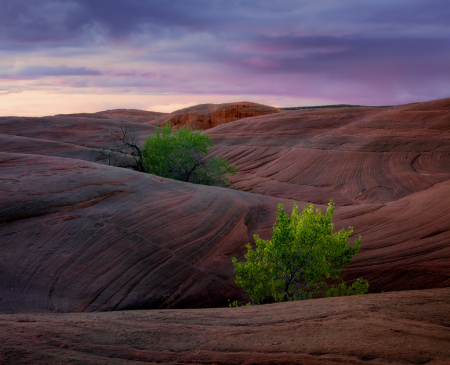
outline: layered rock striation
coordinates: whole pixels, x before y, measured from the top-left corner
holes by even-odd
[[[373,204],[386,203],[429,188],[438,183],[450,179],[450,98],[437,101],[386,108],[349,108],[285,111],[280,113],[245,119],[216,127],[208,131],[217,146],[213,154],[224,157],[240,168],[238,174],[233,179],[233,188],[270,196],[322,204],[332,199],[339,205]]]

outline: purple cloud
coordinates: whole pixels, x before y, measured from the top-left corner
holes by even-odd
[[[2,79],[22,79],[55,78],[51,84],[71,88],[97,88],[115,92],[184,93],[200,94],[283,95],[293,98],[326,98],[338,102],[366,104],[387,104],[450,96],[450,8],[445,0],[381,0],[375,1],[345,0],[300,1],[236,0],[41,0],[0,0],[0,54],[27,63],[25,68],[0,72]],[[46,67],[44,59],[59,59],[63,65],[69,56],[77,64],[85,67]],[[33,62],[33,54],[39,54],[39,61]]]
[[[96,76],[102,74],[96,70],[91,70],[84,67],[74,68],[63,66],[56,67],[40,66],[29,66],[17,70],[12,68],[5,72],[0,72],[0,78],[9,79],[33,79],[41,77],[52,76]]]

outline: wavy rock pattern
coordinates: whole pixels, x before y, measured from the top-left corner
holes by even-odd
[[[103,158],[99,150],[69,143],[58,142],[34,138],[10,135],[4,134],[0,134],[0,151],[23,154],[28,154],[61,157],[97,162],[101,162]]]
[[[53,311],[62,312],[169,307],[214,306],[237,294],[233,281],[231,257],[240,252],[255,230],[270,231],[273,220],[267,218],[266,206],[276,208],[276,202],[272,198],[219,188],[189,184],[113,167],[104,166],[84,161],[42,156],[0,153],[1,178],[0,185],[0,313]]]
[[[355,226],[355,233],[364,236],[361,250],[344,271],[344,277],[350,280],[363,275],[371,281],[371,291],[419,289],[450,286],[450,246],[449,241],[450,159],[450,99],[383,109],[367,108],[283,112],[244,119],[213,128],[209,132],[219,145],[213,153],[227,157],[241,168],[234,182],[235,190],[194,185],[98,164],[98,146],[105,142],[106,131],[120,121],[105,116],[95,117],[83,115],[36,118],[0,118],[0,211],[0,313],[99,311],[144,308],[197,307],[223,305],[227,299],[239,296],[233,281],[231,257],[243,258],[245,244],[257,233],[264,238],[270,237],[278,202],[284,202],[287,212],[295,201],[325,204],[332,198],[337,202],[336,227]],[[144,138],[155,129],[153,125],[125,122],[139,130]]]
[[[450,322],[448,314],[450,310],[450,288],[421,291],[401,292],[353,297],[332,298],[241,308],[226,308],[191,310],[179,310],[127,311],[107,313],[26,315],[0,315],[0,362],[7,364],[52,364],[71,363],[94,364],[102,363],[113,364],[161,363],[172,364],[273,364],[332,365],[342,364],[359,365],[370,363],[381,364],[427,364],[442,365],[450,363]]]
[[[213,153],[227,158],[239,168],[239,173],[233,180],[235,189],[278,197],[323,204],[333,198],[338,205],[385,203],[429,188],[435,184],[450,179],[450,98],[438,101],[388,108],[350,108],[288,111],[275,114],[245,119],[217,127],[207,132],[213,137],[217,147]]]
[[[445,181],[425,190],[383,205],[348,207],[343,207],[336,212],[336,227],[347,226],[355,226],[354,235],[362,234],[363,242],[359,253],[353,257],[352,263],[345,268],[343,278],[350,280],[362,276],[369,280],[371,287],[371,291],[383,291],[430,288],[435,287],[450,287],[450,181]]]

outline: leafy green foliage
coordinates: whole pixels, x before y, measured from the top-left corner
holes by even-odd
[[[209,158],[206,157],[213,145],[211,137],[200,132],[195,132],[190,128],[186,127],[182,127],[176,132],[172,131],[170,122],[163,127],[158,127],[155,136],[149,136],[145,142],[143,154],[143,163],[149,173],[178,180],[206,185],[216,185],[225,186],[229,184],[229,180],[228,176],[236,173],[237,169],[229,164],[225,159],[213,157]]]
[[[252,304],[249,302],[247,303],[242,305],[236,300],[233,301],[229,300],[228,301],[228,305],[230,308],[239,307],[249,306]]]
[[[334,296],[363,294],[367,292],[369,283],[361,277],[348,287],[343,281],[337,285],[329,285],[326,281],[339,280],[342,267],[350,262],[353,255],[359,251],[361,237],[355,241],[352,246],[348,245],[353,229],[346,230],[343,228],[337,232],[333,233],[334,226],[331,222],[334,211],[334,205],[331,201],[324,215],[318,208],[315,212],[313,205],[305,206],[300,214],[296,203],[290,217],[284,212],[282,203],[278,207],[278,213],[271,240],[264,240],[255,235],[256,249],[249,244],[247,246],[246,262],[238,262],[236,258],[232,259],[236,281],[239,287],[243,289],[252,303],[259,304],[270,298],[276,301],[285,301],[307,299],[320,295],[327,297]]]

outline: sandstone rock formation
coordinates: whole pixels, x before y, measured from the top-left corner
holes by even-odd
[[[204,130],[245,118],[262,115],[278,113],[280,109],[260,104],[248,102],[237,102],[235,103],[213,104],[203,104],[190,107],[176,111],[170,114],[156,118],[150,122],[150,124],[163,126],[170,121],[174,129],[177,129],[181,126],[187,126],[199,130]]]
[[[231,264],[231,256],[239,254],[254,232],[270,230],[274,218],[266,219],[266,209],[276,209],[277,199],[215,187],[209,187],[185,183],[119,168],[106,166],[79,160],[23,154],[0,153],[0,165],[2,169],[0,194],[0,313],[48,312],[65,312],[170,307],[198,307],[225,304],[227,299],[237,295]]]
[[[212,136],[217,147],[213,153],[226,158],[240,168],[233,180],[235,189],[283,198],[320,203],[328,202],[332,197],[337,205],[347,205],[390,202],[413,193],[425,190],[435,184],[450,179],[450,98],[437,101],[386,108],[349,108],[288,111],[238,121],[217,127],[207,132]]]
[[[442,365],[450,363],[450,317],[450,288],[390,293],[352,297],[332,298],[240,308],[228,308],[184,310],[122,311],[123,312],[26,315],[0,315],[0,363],[5,364],[96,364],[100,363],[117,364],[159,363],[170,364],[299,364],[329,365],[346,364],[354,365],[371,364],[425,364]]]
[[[350,280],[362,275],[370,280],[372,292],[443,287],[450,286],[450,210],[450,139],[449,133],[450,99],[388,108],[361,108],[287,111],[235,121],[209,130],[218,147],[212,152],[225,157],[241,168],[231,189],[198,186],[99,164],[98,147],[105,143],[107,130],[121,122],[106,116],[86,115],[37,118],[0,118],[0,243],[0,313],[98,311],[146,308],[198,307],[223,305],[227,299],[239,296],[232,271],[231,256],[243,257],[245,246],[255,232],[264,238],[269,238],[279,202],[283,202],[287,212],[295,202],[325,204],[333,197],[337,205],[336,227],[355,226],[355,233],[364,236],[361,250],[344,270],[344,277]],[[152,124],[125,122],[140,131],[143,139],[156,128]]]

